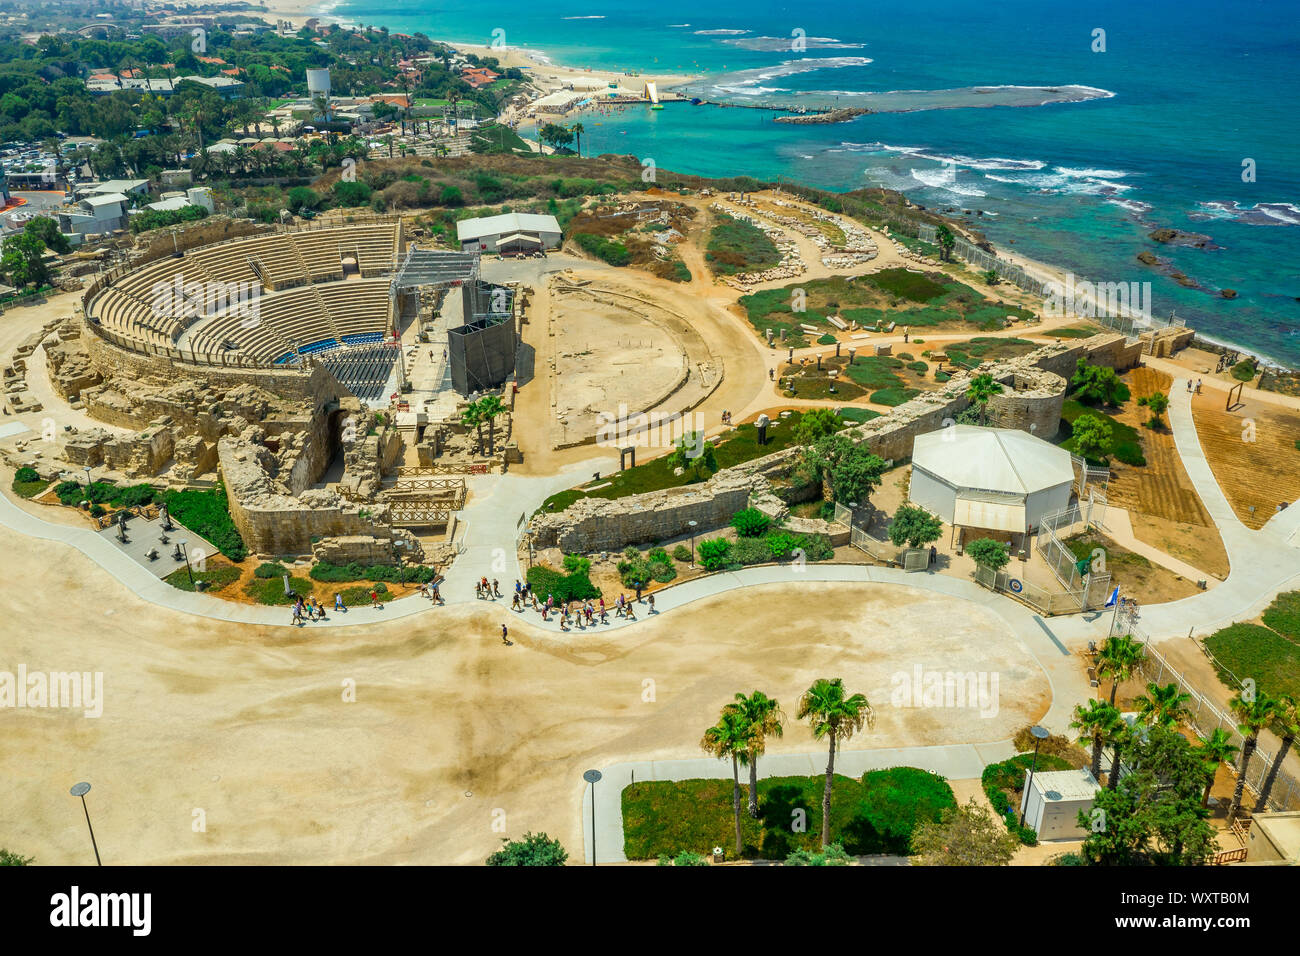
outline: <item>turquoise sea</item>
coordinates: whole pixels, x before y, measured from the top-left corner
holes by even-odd
[[[1300,0],[1151,0],[1147,4],[1101,0],[1080,4],[915,0],[827,5],[670,0],[635,7],[582,0],[487,5],[469,0],[360,0],[319,8],[322,15],[446,40],[487,44],[496,36],[567,65],[695,73],[690,91],[708,100],[741,104],[865,106],[878,112],[845,123],[801,126],[772,123],[772,111],[678,104],[584,117],[584,152],[631,153],[665,168],[707,175],[783,176],[839,191],[873,185],[896,188],[930,208],[983,211],[978,224],[992,240],[1096,282],[1151,281],[1154,315],[1175,313],[1204,334],[1300,368],[1300,149],[1295,110],[1300,87]],[[1156,246],[1146,234],[1164,226],[1210,237],[1204,248]],[[1153,251],[1200,285],[1191,290],[1135,260],[1141,250]]]

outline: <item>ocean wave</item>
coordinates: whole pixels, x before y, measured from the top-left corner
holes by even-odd
[[[688,23],[684,23],[682,24],[672,24],[668,25],[668,28],[688,28],[692,25]]]
[[[955,171],[950,168],[936,169],[914,169],[909,171],[912,178],[929,188],[940,189],[957,195],[977,198],[987,196],[986,192],[975,187],[958,181],[955,175]]]
[[[755,68],[722,74],[714,79],[710,89],[717,91],[733,91],[744,88],[758,86],[768,81],[798,74],[830,69],[838,69],[871,64],[873,59],[865,57],[843,56],[839,57],[818,57],[787,60],[771,66]]]
[[[779,37],[756,36],[724,39],[722,43],[757,52],[769,52],[792,51],[796,37],[785,38]],[[820,37],[802,37],[804,49],[863,49],[867,44],[861,43],[844,42],[836,38]]]
[[[576,15],[574,16],[569,16],[561,17],[562,20],[586,20],[605,19],[606,15]]]
[[[1192,214],[1193,218],[1201,219],[1216,218],[1252,225],[1281,226],[1300,225],[1300,206],[1286,202],[1273,203],[1263,202],[1244,207],[1235,201],[1210,201],[1198,203],[1198,207],[1202,212]]]
[[[707,36],[716,35],[742,35],[751,31],[744,29],[711,29],[709,30],[699,30],[695,31],[695,35]]]
[[[1123,209],[1139,219],[1154,208],[1151,204],[1137,200],[1125,199],[1112,197],[1106,200],[1109,203]]]
[[[1115,181],[1129,174],[1115,170],[1093,170],[1062,167],[1053,167],[1050,171],[1030,172],[1020,175],[1000,176],[985,172],[985,179],[1036,190],[1044,193],[1074,195],[1086,195],[1110,197],[1131,190],[1133,186]]]
[[[993,170],[1018,171],[1036,171],[1044,168],[1046,164],[1038,160],[1027,160],[997,157],[978,158],[957,154],[947,154],[930,151],[927,147],[901,146],[881,142],[863,143],[856,143],[845,141],[839,144],[839,151],[849,151],[879,153],[883,152],[896,153],[912,158],[924,159],[949,165],[973,169],[978,171]]]

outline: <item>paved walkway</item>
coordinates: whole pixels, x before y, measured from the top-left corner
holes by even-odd
[[[586,784],[583,801],[584,862],[591,863],[593,854],[592,808],[595,804],[595,851],[597,863],[625,863],[621,792],[633,782],[697,779],[730,779],[732,772],[730,762],[707,758],[625,762],[601,768],[602,778],[596,785]],[[835,773],[857,779],[868,771],[905,765],[935,772],[950,780],[977,779],[987,764],[1008,759],[1016,753],[1010,740],[989,743],[842,751],[836,753]],[[828,753],[824,750],[815,752],[765,755],[759,762],[759,779],[777,776],[811,776],[825,773]],[[681,847],[681,851],[708,852],[706,847]],[[734,841],[728,840],[722,848],[730,854],[734,849]],[[742,786],[747,785],[748,771],[742,767]]]

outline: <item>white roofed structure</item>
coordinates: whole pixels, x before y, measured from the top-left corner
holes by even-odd
[[[915,438],[910,496],[913,501],[957,527],[1022,534],[1039,525],[1043,516],[1069,505],[1074,483],[1074,469],[1069,452],[1021,430],[956,424]]]
[[[521,213],[511,213],[495,216],[463,220],[457,223],[457,235],[463,251],[496,252],[502,244],[520,245],[525,244],[548,248],[558,248],[562,239],[562,232],[555,217],[550,215]]]

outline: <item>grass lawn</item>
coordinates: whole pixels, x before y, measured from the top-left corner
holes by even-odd
[[[1028,353],[1039,347],[1037,343],[1020,338],[983,336],[941,347],[941,351],[946,354],[951,365],[973,366],[989,361],[1001,360],[1020,356]]]
[[[832,786],[831,838],[851,854],[909,853],[911,833],[918,822],[934,818],[957,802],[944,778],[913,768],[899,767],[865,773],[861,781],[836,774]],[[629,785],[622,794],[625,853],[629,859],[651,859],[684,851],[707,853],[716,845],[734,855],[735,841],[731,778],[723,779],[646,782]],[[746,858],[783,859],[798,847],[814,851],[820,849],[821,813],[825,776],[768,778],[759,781],[759,818],[750,818],[743,805],[747,798],[747,778],[742,772],[742,851]],[[802,832],[792,832],[792,820],[801,819],[806,823]]]
[[[1093,327],[1084,325],[1078,325],[1074,326],[1069,326],[1053,329],[1044,333],[1046,336],[1064,339],[1078,339],[1091,337],[1097,334],[1099,330]]]
[[[593,497],[611,499],[690,484],[689,475],[675,476],[666,455],[654,460],[617,473],[593,483],[607,486],[586,492],[578,488],[561,491],[547,499],[540,510],[560,512],[581,497]],[[719,470],[776,452],[792,444],[794,428],[802,416],[796,412],[786,419],[774,419],[768,429],[768,443],[762,447],[757,444],[757,431],[753,424],[742,424],[726,435],[726,439],[716,447],[715,455]]]
[[[1265,625],[1294,642],[1300,644],[1300,591],[1292,591],[1280,594],[1264,612],[1261,619]]]
[[[871,409],[852,407],[844,407],[839,410],[840,417],[846,421],[857,423],[869,421],[875,418],[880,417],[881,413]]]
[[[730,275],[764,270],[778,265],[781,258],[779,250],[763,231],[750,223],[724,214],[719,214],[718,221],[711,232],[707,247],[706,259],[716,274]]]
[[[1091,414],[1109,423],[1112,435],[1110,445],[1104,452],[1105,457],[1113,457],[1127,464],[1140,466],[1146,464],[1139,430],[1114,418],[1098,407],[1089,406],[1073,399],[1067,399],[1064,403],[1062,412],[1063,430],[1068,436],[1075,420],[1083,414]],[[1077,450],[1071,437],[1067,437],[1060,446],[1077,455]]]
[[[1300,694],[1300,645],[1267,627],[1248,623],[1237,623],[1218,631],[1205,640],[1205,645],[1215,657],[1224,684],[1233,688],[1239,687],[1241,679],[1254,678],[1259,689],[1271,695]]]
[[[832,277],[756,292],[738,299],[751,325],[762,335],[770,327],[778,341],[780,330],[786,330],[785,346],[808,344],[801,323],[833,331],[826,316],[836,314],[867,328],[884,328],[894,321],[899,328],[967,324],[985,332],[1005,328],[1007,315],[1029,318],[1033,313],[1016,306],[992,301],[979,292],[940,273],[918,273],[898,268],[854,278]],[[805,291],[804,311],[793,312],[795,288]]]
[[[229,565],[223,565],[203,571],[192,570],[193,580],[207,582],[204,591],[209,592],[218,592],[238,580],[241,575],[240,568]],[[170,573],[163,579],[170,585],[180,590],[190,592],[195,590],[186,568],[182,565],[179,569]]]
[[[24,498],[31,498],[39,494],[49,487],[50,482],[38,479],[34,481],[22,482],[15,480],[12,484],[12,489],[14,493]]]
[[[272,578],[252,578],[245,586],[245,594],[265,605],[293,605],[299,595],[305,599],[312,595],[315,584],[310,579],[294,577],[290,577],[290,586],[295,593],[291,596],[284,594],[282,577]]]

